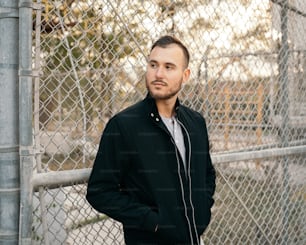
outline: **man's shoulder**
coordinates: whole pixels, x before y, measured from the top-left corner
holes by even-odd
[[[144,102],[145,101],[141,100],[127,107],[116,114],[115,116],[120,118],[123,117],[132,117],[138,115],[142,112],[144,111]]]
[[[123,124],[126,126],[130,125],[131,124],[136,123],[142,118],[144,118],[144,113],[146,109],[144,108],[146,108],[144,100],[136,102],[136,103],[129,106],[117,113],[108,121],[112,123],[116,123],[119,125]]]
[[[202,118],[204,117],[197,111],[185,105],[181,104],[180,106],[180,110],[183,114],[188,115],[192,117],[199,118],[197,117]]]

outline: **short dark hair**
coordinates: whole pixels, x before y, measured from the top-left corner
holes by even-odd
[[[164,48],[168,46],[168,45],[175,44],[179,46],[182,50],[185,57],[186,63],[186,67],[188,67],[189,63],[189,61],[190,57],[189,52],[185,45],[178,39],[175,37],[168,35],[167,35],[159,38],[152,46],[151,51],[156,47],[160,47]]]

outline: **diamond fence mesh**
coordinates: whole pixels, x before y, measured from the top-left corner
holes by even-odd
[[[40,76],[34,79],[34,134],[35,149],[34,178],[44,173],[46,184],[35,186],[33,205],[32,244],[124,244],[123,234],[120,223],[94,211],[85,200],[86,188],[86,178],[74,180],[79,170],[90,170],[95,156],[103,128],[110,117],[127,106],[143,98],[146,93],[144,78],[146,58],[153,40],[164,34],[175,34],[190,48],[192,76],[181,92],[182,102],[202,113],[207,122],[211,144],[211,153],[217,173],[217,187],[211,224],[202,237],[205,244],[306,244],[306,136],[306,45],[306,5],[304,1],[233,0],[216,1],[212,0],[164,1],[98,0],[41,1],[36,0],[36,4],[41,7],[34,11],[33,22],[33,45],[34,69],[40,70]],[[69,180],[55,177],[54,173],[68,173]],[[53,178],[56,183],[48,186],[47,180]]]

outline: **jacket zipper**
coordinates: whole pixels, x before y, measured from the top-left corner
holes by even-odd
[[[186,170],[188,174],[187,177],[187,182],[189,177],[189,194],[190,192],[189,200],[192,210],[192,215],[194,230],[196,235],[197,243],[197,244],[201,244],[199,242],[198,235],[195,223],[194,208],[191,197],[192,197],[191,190],[191,178],[190,171],[191,151],[191,146],[190,137],[188,132],[186,128],[180,120],[176,117],[177,121],[185,132],[187,136],[188,142],[188,151],[189,149],[188,156],[188,161],[186,161],[187,167],[186,165]],[[191,245],[195,245],[193,240],[192,229],[189,217],[188,216],[187,206],[186,204],[184,190],[183,182],[180,169],[179,156],[178,149],[173,138],[171,134],[166,130],[167,134],[170,136],[171,140],[175,147],[175,151],[176,155],[178,170],[179,182],[180,180],[182,198],[184,206],[185,213],[185,217],[187,221],[188,225],[189,233],[191,241]],[[155,121],[158,122],[161,120],[157,117],[156,119],[155,117]],[[151,113],[151,117],[154,117],[154,113]],[[161,129],[165,130],[163,127]]]
[[[191,228],[191,224],[187,213],[187,207],[185,199],[183,183],[181,174],[180,169],[180,165],[179,161],[178,150],[172,137],[171,135],[171,140],[175,147],[176,159],[177,159],[178,173],[181,188],[182,200],[183,200],[185,217],[187,221],[188,225],[189,233],[191,241],[191,245],[193,245],[193,237]]]
[[[189,181],[188,180],[189,186],[189,200],[192,211],[192,217],[193,225],[197,241],[196,240],[197,244],[200,244],[199,238],[196,226],[195,221],[194,207],[192,202],[192,198],[191,179],[190,169],[191,163],[191,143],[190,136],[188,131],[182,122],[177,118],[178,123],[180,124],[182,128],[185,132],[187,137],[188,143],[188,161],[186,161],[187,167],[186,165],[187,174]],[[193,243],[193,236],[192,238],[192,245]],[[190,222],[191,221],[187,222],[190,223]],[[185,211],[186,214],[186,209]],[[191,226],[190,229],[191,231]],[[186,206],[184,207],[186,208]],[[181,179],[181,176],[180,177]],[[188,219],[189,221],[189,218]],[[192,236],[192,233],[191,234]]]

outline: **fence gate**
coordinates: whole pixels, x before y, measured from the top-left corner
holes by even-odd
[[[207,122],[211,144],[212,159],[217,171],[217,187],[211,224],[202,237],[205,244],[306,244],[306,181],[306,78],[306,5],[304,0],[189,0],[145,1],[115,0],[74,0],[64,1],[38,0],[34,3],[39,7],[33,11],[33,53],[34,69],[40,73],[34,80],[34,122],[33,133],[35,157],[32,182],[34,186],[33,207],[32,244],[124,244],[123,235],[120,223],[94,211],[85,200],[86,184],[104,126],[110,117],[127,106],[143,98],[146,93],[144,78],[147,54],[153,41],[163,34],[173,34],[181,38],[190,50],[192,76],[180,95],[182,102],[203,114]]]

